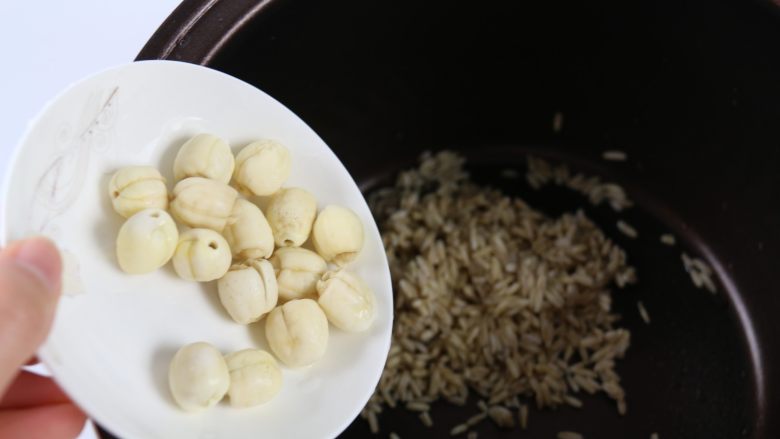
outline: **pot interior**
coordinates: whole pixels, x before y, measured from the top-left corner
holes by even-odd
[[[776,56],[780,35],[780,15],[771,3],[755,1],[565,2],[510,2],[480,5],[462,2],[389,2],[284,0],[244,6],[190,2],[160,29],[140,58],[158,57],[203,63],[254,84],[293,110],[328,142],[366,193],[391,182],[398,171],[410,167],[423,150],[455,149],[466,156],[473,179],[522,198],[551,216],[581,208],[626,250],[639,275],[639,284],[613,294],[615,307],[623,317],[620,324],[632,331],[632,346],[617,367],[628,395],[629,414],[620,417],[605,395],[583,396],[583,409],[532,410],[527,437],[552,437],[562,429],[602,438],[647,437],[655,431],[662,437],[772,437],[779,423],[764,416],[779,400],[767,374],[780,351],[771,338],[774,311],[780,309],[773,275],[780,256],[780,210],[773,206],[780,197],[780,123],[780,57]],[[528,155],[543,157],[626,187],[637,206],[619,215],[607,207],[591,207],[585,198],[562,188],[531,189],[523,177]],[[387,409],[380,418],[383,437],[393,431],[403,437],[447,437],[451,428],[474,413],[474,400],[466,407],[434,406],[434,429],[425,428],[414,413]],[[694,287],[680,260],[681,250],[702,257],[716,270],[719,290],[714,295]],[[477,428],[481,437],[515,437],[517,431],[503,431],[486,421]],[[620,217],[638,228],[636,241],[619,234],[614,224]],[[358,418],[342,437],[367,437],[368,425]],[[604,162],[601,152],[614,149],[627,152],[627,162]],[[651,312],[652,324],[644,324],[636,310],[637,299]],[[677,235],[678,246],[668,247],[658,241],[663,232]],[[563,116],[560,131],[553,130],[556,112]],[[195,19],[190,12],[198,7],[206,11]],[[507,168],[521,178],[505,178]]]

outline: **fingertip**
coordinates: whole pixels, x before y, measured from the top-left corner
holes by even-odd
[[[11,245],[0,254],[0,356],[3,360],[0,364],[0,392],[9,384],[11,379],[18,373],[18,369],[36,350],[44,340],[51,326],[57,306],[61,284],[60,276],[62,263],[57,249],[52,242],[45,238],[31,238]]]
[[[61,282],[62,262],[59,251],[54,243],[50,240],[44,237],[34,237],[22,241],[9,248],[8,252],[18,266],[31,272],[40,279],[46,286],[49,291],[56,294],[60,292]]]
[[[84,412],[72,403],[68,403],[59,405],[57,414],[60,420],[60,428],[56,430],[63,433],[63,437],[71,437],[76,438],[83,429],[85,424],[87,421],[87,417]]]
[[[30,408],[38,406],[71,403],[70,399],[58,385],[50,378],[25,371],[21,371],[14,379],[0,399],[0,410],[11,409],[21,409]]]
[[[69,439],[76,438],[83,429],[86,421],[86,415],[72,403],[64,403],[25,409],[4,411],[0,412],[0,437],[4,438],[49,439]]]

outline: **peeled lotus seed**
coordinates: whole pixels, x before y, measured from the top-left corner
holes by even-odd
[[[206,228],[221,232],[224,228],[233,208],[238,195],[235,189],[223,183],[200,177],[190,177],[178,182],[174,188],[171,204],[171,212],[176,220],[192,228]]]
[[[234,257],[245,259],[254,259],[267,258],[272,254],[274,247],[274,240],[271,227],[260,209],[252,203],[243,199],[237,199],[235,203],[229,220],[224,230],[223,234],[230,246]]]
[[[343,207],[330,205],[321,211],[314,222],[312,233],[312,241],[316,250],[325,260],[342,266],[354,260],[362,248],[364,236],[362,223],[356,214],[351,210]]]
[[[318,303],[325,313],[328,319],[332,324],[340,329],[351,332],[358,332],[367,330],[374,320],[376,313],[375,297],[373,292],[358,276],[342,270],[327,272],[317,284],[317,289],[319,296]]]
[[[229,269],[231,262],[231,252],[228,244],[220,234],[210,229],[190,229],[181,234],[173,259],[173,265],[176,272],[182,279],[203,282],[214,280],[222,277]]]
[[[231,354],[225,357],[230,374],[230,386],[228,392],[231,405],[235,407],[248,407],[262,404],[268,402],[280,392],[282,384],[282,372],[277,362],[272,355],[267,352],[256,349],[246,349]]]
[[[109,193],[115,211],[124,217],[127,218],[140,211],[149,208],[167,209],[168,203],[167,189],[163,178],[156,168],[144,166],[132,166],[120,169],[113,175],[109,183]]]
[[[183,144],[178,152],[173,165],[174,178],[178,181],[188,177],[202,177],[212,179],[227,184],[230,180],[234,170],[234,157],[226,141],[214,135],[203,133],[193,137]]]
[[[276,306],[278,299],[278,289],[273,266],[266,260],[256,260],[244,265],[234,265],[223,277],[218,280],[218,293],[221,302],[232,318],[240,324],[248,324],[258,320]]]
[[[130,274],[139,274],[151,272],[163,266],[173,255],[177,245],[179,236],[177,228],[171,216],[162,209],[152,208],[140,211],[132,216],[121,226],[116,241],[116,249],[118,262],[121,269]]]
[[[290,301],[281,306],[274,309],[266,318],[265,334],[269,345],[278,358],[288,366],[295,368],[309,365],[322,358],[326,351],[328,339],[328,323],[325,315],[316,302],[310,299],[299,299]]]
[[[246,195],[268,196],[276,192],[288,178],[291,170],[291,161],[289,151],[281,144],[272,140],[259,140],[246,146],[237,154],[234,178],[239,190]]]
[[[301,246],[309,236],[316,213],[316,200],[312,194],[300,188],[287,188],[279,191],[271,197],[266,210],[268,221],[272,229],[276,244],[280,247]]]
[[[279,248],[270,260],[273,265],[277,279],[279,299],[285,301],[307,297],[315,297],[317,282],[327,268],[327,263],[316,253],[306,249],[297,247]]]
[[[220,352],[208,343],[198,342],[184,346],[177,351],[172,360],[169,369],[169,386],[174,399],[179,406],[186,411],[197,411],[212,407],[220,401],[227,392],[230,385],[230,374],[225,360]]]

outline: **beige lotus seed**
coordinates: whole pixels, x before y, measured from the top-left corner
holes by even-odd
[[[152,208],[138,212],[126,220],[120,229],[116,241],[116,252],[119,265],[122,270],[130,274],[141,274],[153,271],[163,266],[173,255],[177,245],[179,236],[177,228],[171,216],[162,209]]]
[[[248,324],[258,320],[276,306],[278,299],[278,289],[273,266],[266,260],[255,260],[241,265],[234,265],[217,283],[220,301],[233,319],[239,324]]]
[[[364,237],[363,225],[357,215],[350,209],[338,206],[331,205],[324,208],[318,215],[314,223],[312,233],[312,242],[317,252],[327,261],[342,266],[354,260],[362,248]]]
[[[182,279],[196,281],[205,282],[221,278],[228,270],[231,264],[231,252],[228,244],[220,234],[210,229],[189,229],[181,234],[176,250],[173,256],[173,265],[176,272]]]
[[[190,177],[202,177],[218,181],[225,184],[229,183],[234,170],[234,158],[229,146],[226,141],[212,134],[203,133],[195,136],[184,143],[179,150],[174,161],[173,169],[175,181]]]
[[[289,300],[316,296],[316,284],[327,268],[327,263],[315,252],[299,247],[278,248],[270,260],[274,268],[277,280],[279,300],[283,302]]]
[[[281,370],[277,362],[270,353],[258,349],[247,349],[228,354],[225,358],[230,375],[230,386],[228,392],[231,406],[241,408],[259,405],[267,402],[274,398],[281,390],[283,379]]]
[[[326,316],[315,301],[310,299],[299,299],[290,301],[281,306],[274,309],[266,318],[265,334],[270,347],[276,356],[289,367],[298,368],[312,364],[324,356],[327,347],[328,337],[328,324]]]
[[[232,250],[234,258],[247,259],[257,259],[270,257],[274,249],[274,240],[272,230],[262,211],[254,204],[244,199],[237,199],[235,203],[231,214],[223,233]]]
[[[236,157],[234,179],[239,190],[246,195],[268,196],[276,192],[288,178],[291,170],[291,161],[289,151],[281,144],[272,140],[260,140],[249,144],[240,151]]]
[[[140,211],[149,208],[167,209],[168,203],[168,198],[165,180],[156,168],[145,166],[132,166],[123,168],[114,173],[109,183],[108,189],[114,210],[122,216],[127,218]]]
[[[310,233],[317,209],[316,200],[312,194],[302,188],[288,188],[280,190],[272,196],[266,209],[267,218],[273,232],[275,243],[280,247],[300,246],[306,241]]]
[[[176,220],[192,228],[206,228],[221,232],[224,228],[232,211],[238,195],[235,189],[223,183],[200,177],[189,177],[177,183],[173,191],[173,198],[170,205],[172,214]]]
[[[317,289],[319,297],[318,303],[325,313],[328,319],[332,324],[340,329],[351,332],[358,332],[367,330],[374,321],[376,314],[375,296],[372,290],[357,276],[344,270],[328,271],[317,284]]]
[[[230,374],[225,360],[220,352],[208,343],[198,342],[184,346],[177,351],[170,364],[169,371],[169,386],[174,399],[181,408],[186,411],[200,411],[211,407],[218,403],[228,391],[230,384]]]

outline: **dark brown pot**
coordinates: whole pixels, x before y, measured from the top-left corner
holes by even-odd
[[[640,230],[638,241],[615,237],[627,250],[641,277],[638,286],[616,294],[615,303],[632,335],[632,348],[618,367],[628,394],[629,414],[621,418],[605,396],[586,397],[582,410],[532,411],[529,430],[520,437],[552,437],[561,429],[580,431],[588,438],[646,438],[655,431],[663,438],[780,438],[780,404],[778,320],[780,294],[775,277],[780,270],[780,12],[771,2],[727,0],[552,2],[337,1],[289,0],[267,1],[187,0],[164,23],[140,54],[138,59],[170,59],[208,65],[256,85],[282,102],[309,123],[336,152],[366,191],[384,181],[425,149],[455,148],[471,157],[475,178],[522,196],[552,214],[584,204],[584,199],[553,190],[536,194],[521,184],[495,178],[498,169],[522,165],[528,153],[565,160],[575,167],[613,179],[627,187],[639,206],[622,216]],[[392,430],[404,437],[448,437],[449,429],[473,411],[441,405],[434,409],[435,429],[425,429],[413,414],[387,411],[381,419],[384,437]],[[715,295],[693,288],[680,263],[680,245],[710,261],[720,279],[720,292]],[[610,210],[587,207],[588,214],[612,233],[617,217]],[[621,149],[629,154],[626,163],[605,163],[599,156],[604,149]],[[518,437],[483,422],[479,437]],[[342,437],[368,437],[367,425],[358,419]],[[681,238],[677,249],[660,245],[657,236],[668,231]],[[652,325],[644,325],[635,310],[638,298],[651,310]],[[565,116],[561,133],[553,133],[551,119],[558,110]]]

